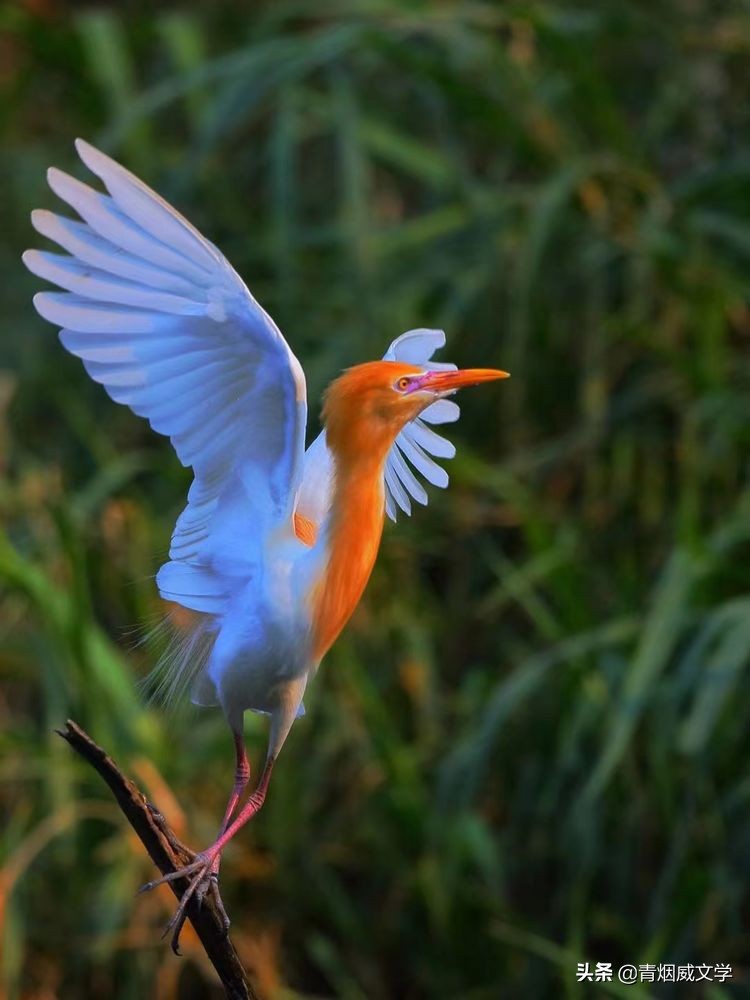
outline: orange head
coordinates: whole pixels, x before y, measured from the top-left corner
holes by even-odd
[[[508,376],[507,372],[491,369],[444,370],[436,371],[396,361],[374,361],[350,368],[330,385],[325,395],[323,415],[329,445],[338,455],[364,454],[379,460],[384,459],[392,443],[403,427],[429,405],[438,399],[452,394],[461,388]]]

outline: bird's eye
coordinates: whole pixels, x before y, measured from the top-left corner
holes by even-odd
[[[397,380],[396,385],[397,389],[402,392],[406,391],[409,388],[411,380],[408,377],[404,376]]]

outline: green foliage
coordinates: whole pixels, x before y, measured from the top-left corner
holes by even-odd
[[[452,361],[510,369],[510,382],[466,395],[448,492],[433,491],[429,507],[389,529],[364,604],[321,670],[279,764],[266,808],[227,854],[222,883],[240,951],[268,996],[441,998],[650,996],[649,987],[576,983],[577,961],[733,963],[736,980],[703,995],[654,985],[653,996],[742,996],[750,787],[745,776],[750,685],[749,292],[750,162],[748,63],[750,16],[741,2],[554,4],[370,2],[253,4],[251,14],[224,3],[126,15],[114,7],[64,10],[42,4],[0,7],[0,164],[4,335],[0,340],[0,807],[7,818],[0,869],[4,987],[8,996],[206,996],[208,977],[195,945],[179,966],[157,940],[172,897],[132,897],[151,872],[97,781],[51,731],[72,715],[143,781],[173,823],[187,816],[186,837],[199,848],[213,837],[231,778],[231,745],[217,712],[167,716],[140,703],[134,686],[153,658],[125,629],[160,615],[153,580],[189,480],[166,443],[92,384],[30,307],[38,282],[21,269],[19,252],[34,242],[27,211],[54,203],[43,179],[48,163],[76,171],[71,140],[78,133],[110,151],[176,204],[222,248],[280,324],[306,368],[311,400],[344,365],[378,356],[396,334],[416,325],[445,327]],[[256,760],[263,750],[264,721],[250,717],[246,731]]]

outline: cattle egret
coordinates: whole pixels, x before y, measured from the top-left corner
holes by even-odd
[[[410,514],[411,501],[428,502],[422,479],[443,488],[449,477],[435,460],[453,457],[454,447],[430,427],[458,419],[458,406],[446,398],[461,388],[508,376],[503,370],[463,369],[430,360],[446,339],[441,330],[417,329],[396,338],[382,359],[349,368],[328,387],[323,404],[323,431],[305,451],[306,387],[303,370],[277,327],[218,249],[160,197],[119,164],[80,139],[75,145],[82,162],[104,183],[106,195],[52,167],[47,174],[50,188],[80,216],[80,222],[42,210],[31,213],[34,228],[68,253],[28,250],[22,258],[30,271],[64,290],[38,292],[33,302],[40,315],[60,328],[60,340],[113,399],[147,419],[155,431],[170,438],[181,464],[192,467],[194,477],[172,535],[169,558],[155,577],[161,597],[195,613],[190,638],[165,664],[161,684],[169,695],[188,690],[195,704],[221,706],[232,732],[237,756],[234,784],[217,838],[186,867],[146,885],[147,889],[182,876],[190,880],[170,925],[175,952],[189,899],[215,895],[220,855],[226,844],[263,805],[274,763],[296,717],[302,714],[304,688],[357,606],[375,562],[386,514],[395,520],[397,508]],[[242,732],[245,710],[269,714],[268,750],[258,784],[238,811],[250,776]]]

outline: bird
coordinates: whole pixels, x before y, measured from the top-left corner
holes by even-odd
[[[184,877],[188,884],[167,927],[176,954],[189,900],[212,892],[229,927],[217,890],[220,858],[227,843],[263,807],[276,760],[295,720],[304,713],[305,688],[359,603],[376,560],[385,520],[428,500],[423,480],[443,488],[449,479],[439,460],[452,458],[456,450],[434,427],[457,420],[460,409],[450,397],[462,388],[509,377],[506,371],[487,368],[463,369],[431,358],[445,343],[444,331],[419,327],[394,339],[382,358],[349,367],[331,382],[323,397],[321,434],[306,448],[307,392],[303,369],[279,329],[220,251],[157,193],[105,153],[79,138],[74,145],[83,164],[105,187],[100,191],[53,167],[46,173],[50,188],[79,218],[36,209],[31,216],[33,228],[65,252],[30,249],[21,257],[28,270],[60,290],[37,292],[32,303],[41,317],[58,327],[61,343],[116,403],[124,404],[170,440],[181,464],[192,469],[193,479],[172,534],[168,558],[155,575],[160,597],[192,613],[189,637],[163,665],[161,687],[167,697],[188,692],[194,704],[221,707],[233,737],[236,762],[232,789],[215,841],[183,867],[146,884],[144,890]],[[256,785],[243,802],[251,774],[242,731],[246,710],[269,716],[267,753]]]

